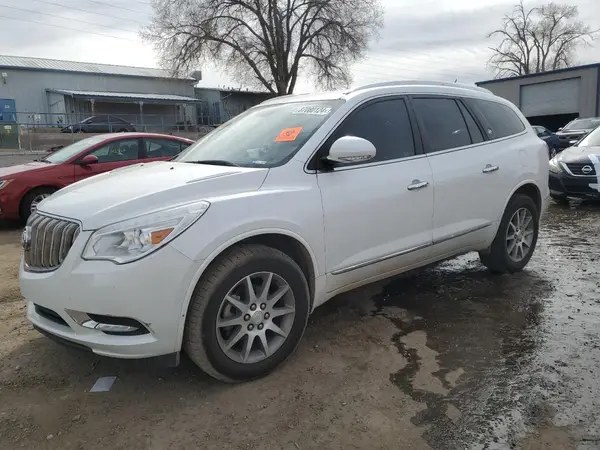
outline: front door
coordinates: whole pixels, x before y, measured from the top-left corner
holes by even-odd
[[[141,162],[141,139],[137,138],[132,138],[128,139],[123,139],[112,141],[91,151],[86,155],[95,155],[98,159],[98,164],[82,165],[75,163],[75,181],[77,181],[121,167],[134,164]]]
[[[375,145],[377,153],[374,159],[367,162],[348,165],[339,165],[332,170],[320,170],[317,176],[323,204],[326,242],[326,260],[328,292],[339,291],[357,284],[384,278],[427,259],[432,241],[433,180],[429,164],[416,142],[408,109],[405,100],[400,97],[375,101],[359,107],[344,121],[318,153],[318,157],[327,154],[329,145],[342,136],[357,136],[367,139]]]

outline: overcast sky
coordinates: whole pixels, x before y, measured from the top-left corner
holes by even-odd
[[[373,42],[368,58],[355,66],[353,72],[355,85],[393,79],[427,79],[470,82],[491,78],[492,74],[487,72],[485,63],[489,55],[486,34],[500,25],[502,15],[511,11],[514,0],[382,0],[386,10],[385,23],[379,42]],[[148,0],[0,0],[0,20],[3,33],[0,43],[0,54],[65,59],[77,61],[157,67],[157,59],[151,45],[142,42],[138,35],[139,29],[150,21],[152,9]],[[560,2],[579,5],[581,17],[593,28],[600,29],[600,0],[564,0]],[[202,68],[204,80],[200,85],[213,86],[224,85],[235,86],[235,80],[220,73],[209,65]],[[577,59],[581,63],[600,62],[600,38],[595,46],[581,49]],[[301,92],[315,90],[309,80],[303,80],[296,90]],[[525,4],[532,6],[539,2],[534,0]]]

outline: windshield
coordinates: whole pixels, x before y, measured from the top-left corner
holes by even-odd
[[[193,163],[200,163],[204,162],[225,165],[236,165],[246,167],[273,167],[287,162],[325,121],[344,101],[320,101],[298,102],[261,106],[251,109],[240,115],[211,132],[184,151],[175,161]]]
[[[583,147],[600,146],[600,127],[598,127],[587,135],[587,136],[578,143],[575,145],[578,147]]]
[[[588,129],[592,129],[600,125],[600,118],[591,118],[589,119],[578,119],[574,120],[567,124],[564,128],[566,130],[575,130]]]
[[[51,163],[58,164],[62,163],[70,159],[74,156],[78,154],[82,151],[106,139],[106,136],[93,136],[76,142],[57,151],[49,155],[42,159],[42,161],[46,161]]]

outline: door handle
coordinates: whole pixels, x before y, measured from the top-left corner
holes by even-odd
[[[487,164],[483,170],[481,171],[484,173],[490,173],[499,170],[499,167],[500,166]]]
[[[412,183],[407,186],[407,189],[413,191],[411,190],[415,190],[423,188],[427,186],[428,186],[429,183],[426,181],[421,181],[417,179],[416,179],[412,181]]]

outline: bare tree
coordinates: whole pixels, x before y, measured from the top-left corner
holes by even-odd
[[[598,30],[593,30],[582,21],[578,19],[579,13],[577,6],[564,5],[551,2],[542,6],[525,9],[523,0],[513,8],[512,14],[504,16],[502,28],[489,33],[488,38],[501,38],[500,45],[491,48],[493,53],[488,62],[489,66],[493,69],[497,77],[508,77],[548,71],[573,66],[577,48],[582,45],[589,45],[594,38]]]
[[[142,31],[142,37],[156,45],[163,66],[178,72],[189,70],[200,63],[209,61],[228,72],[231,77],[254,86],[263,86],[271,93],[281,95],[293,93],[301,70],[315,78],[318,84],[327,87],[350,84],[350,64],[365,56],[370,39],[378,37],[378,31],[383,24],[383,10],[379,0],[152,0],[154,15],[151,24]]]

